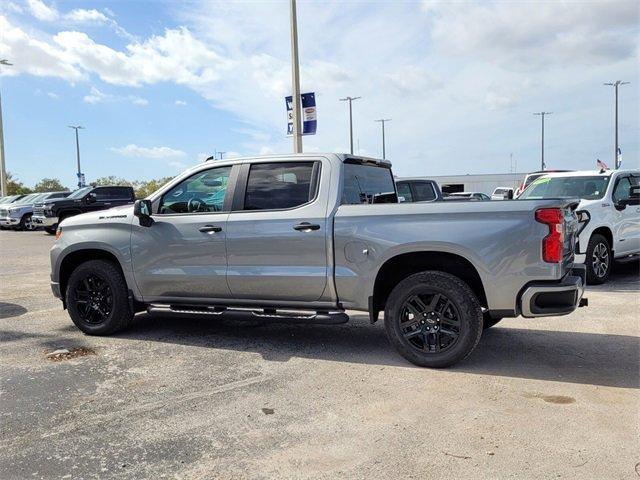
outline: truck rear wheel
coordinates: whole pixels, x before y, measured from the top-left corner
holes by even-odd
[[[128,290],[122,272],[112,262],[104,260],[92,260],[81,264],[71,273],[66,290],[66,304],[73,323],[83,332],[90,335],[109,335],[127,327],[135,315],[128,299]]]
[[[404,358],[419,366],[434,368],[442,368],[450,366],[464,359],[474,350],[481,336],[483,328],[483,315],[481,307],[475,295],[468,285],[455,276],[440,271],[425,271],[410,276],[403,280],[394,288],[386,302],[385,313],[385,328],[389,341]]]
[[[594,234],[590,239],[587,247],[586,254],[587,278],[588,284],[602,284],[606,282],[611,272],[613,260],[610,244],[605,237],[599,234]]]

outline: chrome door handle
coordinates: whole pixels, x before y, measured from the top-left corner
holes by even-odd
[[[301,222],[301,223],[293,227],[295,230],[300,231],[307,231],[318,230],[320,229],[320,225],[316,224],[312,224],[308,222]]]
[[[206,225],[199,228],[199,231],[205,233],[217,233],[221,231],[222,231],[222,227],[218,226],[210,225]]]

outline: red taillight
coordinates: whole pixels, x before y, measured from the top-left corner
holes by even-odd
[[[542,256],[544,261],[548,263],[558,263],[562,261],[563,257],[564,229],[564,217],[562,209],[556,208],[545,208],[536,210],[535,217],[538,222],[545,224],[549,226],[549,234],[543,238],[542,245]]]

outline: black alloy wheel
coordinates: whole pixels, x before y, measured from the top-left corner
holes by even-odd
[[[114,261],[102,260],[89,260],[81,264],[72,272],[66,285],[65,294],[66,302],[69,314],[75,325],[86,334],[95,335],[108,335],[126,328],[131,322],[135,314],[128,290],[127,284],[121,269]]]
[[[112,291],[106,280],[94,273],[89,273],[77,282],[72,293],[72,298],[77,306],[78,312],[82,320],[87,323],[93,325],[98,325],[105,322],[109,317],[113,309],[114,300]]]
[[[483,321],[482,309],[473,291],[462,279],[448,273],[437,271],[424,271],[412,275],[399,282],[389,295],[385,307],[385,329],[390,342],[402,356],[416,365],[433,368],[443,368],[453,365],[468,356],[476,346],[482,333]]]
[[[444,352],[454,346],[460,334],[460,316],[456,307],[446,295],[432,291],[426,291],[422,293],[417,293],[406,299],[402,307],[400,321],[400,328],[405,339],[415,348],[424,352]]]

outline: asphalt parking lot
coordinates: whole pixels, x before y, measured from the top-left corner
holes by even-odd
[[[608,285],[588,288],[589,306],[569,316],[536,320],[508,319],[485,333],[477,350],[464,363],[444,371],[420,369],[406,362],[387,344],[382,323],[371,325],[363,314],[353,314],[349,323],[339,326],[285,326],[248,322],[160,319],[139,315],[131,329],[112,337],[91,337],[80,334],[49,290],[48,251],[54,239],[43,232],[0,231],[0,479],[44,478],[177,478],[200,479],[225,478],[537,478],[627,479],[640,477],[640,368],[638,263],[619,266]],[[46,354],[64,347],[79,356],[66,359]]]

